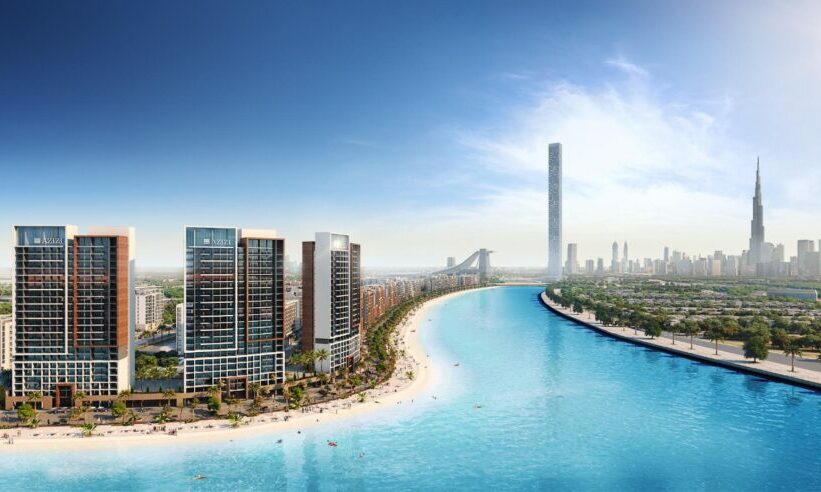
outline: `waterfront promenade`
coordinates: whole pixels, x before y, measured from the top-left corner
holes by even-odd
[[[244,424],[237,428],[232,427],[228,420],[218,418],[191,422],[171,422],[164,424],[137,424],[130,426],[103,424],[97,426],[91,437],[84,437],[81,427],[51,426],[33,428],[20,427],[0,430],[0,435],[6,435],[0,442],[0,455],[5,451],[76,449],[78,445],[88,448],[108,447],[113,444],[126,445],[181,444],[185,442],[207,442],[255,436],[266,433],[298,432],[311,426],[350,418],[384,408],[413,405],[414,400],[431,397],[430,391],[439,377],[450,368],[437,368],[422,346],[419,337],[421,329],[425,326],[429,310],[434,307],[466,293],[494,287],[486,287],[451,293],[429,300],[408,315],[391,337],[399,353],[396,368],[391,378],[385,383],[371,390],[363,391],[365,398],[361,400],[358,395],[325,403],[306,406],[296,410],[268,413],[249,418]],[[411,379],[406,376],[410,370],[415,376]]]
[[[677,337],[674,345],[672,339],[664,337],[652,339],[639,330],[630,327],[616,326],[606,326],[596,320],[591,312],[574,313],[571,309],[562,307],[551,301],[543,291],[540,295],[541,301],[547,308],[564,317],[580,323],[601,333],[636,344],[656,349],[712,364],[810,388],[821,390],[821,372],[796,365],[795,373],[791,371],[789,363],[781,363],[768,360],[754,362],[743,357],[736,347],[719,346],[718,355],[716,353],[714,344],[695,343],[691,350],[689,337]]]

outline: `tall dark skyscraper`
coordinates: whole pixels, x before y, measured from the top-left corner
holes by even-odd
[[[751,234],[749,242],[748,264],[754,266],[762,261],[762,252],[764,241],[763,208],[761,190],[761,185],[759,161],[757,161],[755,192],[753,199],[753,217],[751,221]]]
[[[560,143],[551,143],[549,147],[548,186],[548,216],[549,220],[548,249],[548,277],[555,279],[561,278],[562,273],[562,184],[562,149]]]

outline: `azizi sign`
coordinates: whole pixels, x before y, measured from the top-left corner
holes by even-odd
[[[63,245],[63,238],[59,237],[42,237],[44,238],[34,237],[33,240],[34,244],[51,245]]]
[[[203,245],[222,246],[231,246],[233,242],[229,239],[217,239],[203,238]]]

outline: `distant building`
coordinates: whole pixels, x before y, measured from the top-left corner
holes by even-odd
[[[549,144],[548,183],[548,277],[555,279],[561,278],[562,273],[562,148],[560,143],[553,143]]]
[[[456,258],[452,256],[448,257],[447,258],[447,265],[446,263],[447,268],[451,268],[455,266],[456,264]]]
[[[288,346],[294,345],[295,340],[295,334],[297,330],[297,322],[299,310],[299,301],[294,299],[285,301],[284,318],[284,336]]]
[[[575,274],[579,273],[579,266],[577,256],[577,243],[568,243],[567,248],[567,258],[565,266],[565,273],[570,274]]]
[[[612,245],[611,273],[617,273],[620,271],[619,254],[619,248],[618,243],[614,241]]]
[[[600,274],[604,272],[604,267],[603,258],[598,258],[597,260],[597,264],[596,269],[597,273],[601,273]]]
[[[361,245],[351,243],[348,235],[325,232],[317,232],[314,241],[303,242],[303,261],[302,351],[328,350],[329,357],[317,362],[317,370],[324,372],[334,372],[359,360],[361,344]]]
[[[810,240],[797,240],[797,254],[799,270],[799,274],[811,274],[811,271],[816,270],[814,263],[814,257],[810,254],[814,252],[814,241]]]
[[[709,265],[710,269],[709,270],[709,275],[714,276],[721,276],[722,272],[722,260],[713,258]]]
[[[669,247],[665,246],[664,249],[663,256],[663,260],[665,264],[668,264],[670,260],[669,251],[670,253]]]
[[[10,371],[12,368],[13,342],[13,328],[12,315],[4,315],[0,317],[0,371]]]
[[[157,328],[163,321],[164,296],[162,288],[150,286],[138,286],[135,290],[135,313],[136,319],[135,324],[135,328],[138,332]]]
[[[176,349],[179,355],[182,355],[184,351],[184,347],[185,321],[186,316],[185,305],[184,303],[180,303],[175,306],[175,322],[176,344]]]
[[[791,298],[803,300],[818,301],[818,292],[814,289],[804,289],[782,288],[767,289],[767,297],[776,297]]]
[[[759,162],[757,162],[756,175],[755,191],[753,199],[753,217],[751,221],[751,235],[749,241],[749,251],[747,259],[749,265],[753,266],[764,261],[762,257],[762,250],[764,242],[763,207],[761,189],[761,184]]]
[[[591,274],[595,273],[595,268],[596,268],[594,260],[588,258],[585,262],[585,273],[587,274]]]
[[[785,261],[785,249],[783,244],[778,244],[774,249],[772,254],[771,261],[774,262],[781,263]]]

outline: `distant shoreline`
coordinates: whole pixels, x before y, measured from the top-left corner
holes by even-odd
[[[754,363],[734,353],[719,350],[719,356],[715,355],[714,349],[697,345],[691,350],[686,337],[679,338],[680,345],[674,345],[665,339],[658,338],[654,339],[647,337],[639,330],[640,335],[633,334],[634,328],[605,326],[598,322],[586,320],[577,314],[554,303],[546,296],[545,292],[541,292],[538,297],[541,303],[549,310],[562,317],[583,325],[600,333],[623,341],[680,356],[700,362],[721,367],[783,383],[821,392],[821,373],[804,369],[791,372],[789,366],[764,360]]]

